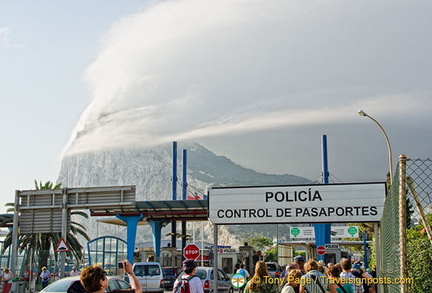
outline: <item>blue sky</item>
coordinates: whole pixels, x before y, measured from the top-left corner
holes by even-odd
[[[244,1],[183,0],[179,1],[126,1],[0,1],[0,122],[3,139],[0,148],[1,178],[0,193],[4,203],[13,201],[14,189],[32,189],[34,180],[56,180],[63,150],[76,153],[100,148],[100,144],[113,147],[126,141],[129,146],[144,146],[149,141],[194,140],[246,167],[269,173],[290,173],[317,180],[321,171],[321,135],[328,135],[330,172],[343,182],[382,181],[388,168],[387,149],[382,133],[373,122],[358,116],[357,110],[362,109],[379,121],[387,131],[392,144],[395,164],[399,154],[424,158],[430,157],[432,93],[430,79],[432,75],[431,3],[427,1],[281,1],[254,0],[247,6]],[[78,130],[89,134],[76,139]],[[109,140],[113,132],[118,140]]]
[[[34,179],[45,181],[57,179],[61,150],[65,145],[81,113],[91,100],[82,76],[86,68],[97,53],[103,35],[118,18],[135,12],[144,5],[142,1],[1,1],[0,6],[0,97],[1,109],[0,122],[3,139],[1,150],[1,175],[2,179],[1,196],[4,202],[12,202],[14,197],[14,189],[30,189],[34,187]]]

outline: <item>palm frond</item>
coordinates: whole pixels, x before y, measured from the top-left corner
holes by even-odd
[[[86,230],[86,227],[82,224],[78,222],[73,221],[69,222],[71,223],[71,229],[74,227],[79,227],[83,229],[84,230]]]
[[[88,241],[90,241],[90,237],[87,234],[85,230],[75,227],[74,228],[73,235],[77,235],[77,234],[82,236],[83,237]],[[71,229],[72,231],[72,226]]]
[[[81,211],[73,211],[72,210],[71,215],[76,216],[74,215],[84,217],[86,219],[88,219],[89,216],[88,213]]]
[[[14,212],[15,208],[15,204],[12,202],[8,202],[10,203],[6,203],[5,206],[6,207],[10,207],[8,208],[7,208],[6,212],[9,213]]]

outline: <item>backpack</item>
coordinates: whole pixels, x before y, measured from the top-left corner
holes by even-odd
[[[177,284],[174,288],[172,292],[175,293],[190,293],[189,281],[196,276],[189,276],[188,278],[184,279],[180,279]]]
[[[240,269],[236,272],[240,274],[242,274],[246,279],[247,274],[246,276],[246,273],[244,269]]]

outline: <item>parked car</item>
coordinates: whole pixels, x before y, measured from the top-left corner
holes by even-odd
[[[162,269],[163,271],[164,287],[168,289],[172,289],[173,287],[173,285],[178,275],[178,271],[177,268],[167,267],[163,267]]]
[[[154,292],[163,293],[164,289],[163,274],[161,265],[157,262],[138,262],[133,264],[133,271],[135,275],[140,282],[142,287],[143,292]]]
[[[197,267],[195,275],[201,279],[203,284],[204,293],[213,293],[213,267]],[[223,270],[218,269],[218,275],[217,288],[218,292],[233,293],[234,289],[232,286],[230,278],[227,274],[222,271]],[[180,278],[184,273],[183,271],[178,278]]]
[[[66,293],[68,289],[75,281],[79,281],[80,276],[74,276],[72,277],[66,277],[53,282],[42,290],[41,289],[40,293],[50,292],[48,293]],[[127,282],[120,276],[107,276],[108,278],[108,287],[107,291],[111,291],[117,289],[129,289],[131,288],[128,282]]]
[[[276,278],[280,276],[281,270],[279,265],[275,262],[266,262],[268,274],[272,277],[276,277]]]

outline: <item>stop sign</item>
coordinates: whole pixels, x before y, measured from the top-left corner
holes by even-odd
[[[324,255],[326,252],[326,250],[324,246],[319,246],[315,249],[317,250],[317,254],[322,255]]]
[[[198,246],[194,244],[189,244],[185,246],[183,250],[183,255],[186,259],[190,259],[194,260],[198,258],[200,255],[200,250]]]

